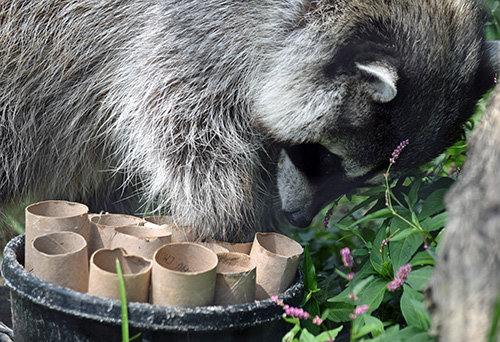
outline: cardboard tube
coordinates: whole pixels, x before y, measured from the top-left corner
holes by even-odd
[[[275,233],[256,233],[250,256],[254,259],[257,265],[257,275],[256,298],[258,300],[266,299],[273,295],[277,295],[285,291],[291,284],[295,276],[298,266],[300,257],[304,251],[301,245],[295,241],[283,235]]]
[[[25,251],[25,267],[28,271],[32,272],[32,244],[34,239],[39,236],[53,232],[66,231],[71,231],[82,235],[87,242],[89,237],[88,207],[79,203],[52,200],[54,201],[45,201],[32,204],[26,207],[25,212],[25,220],[26,218],[25,231],[26,244]]]
[[[143,218],[146,221],[145,226],[154,228],[157,227],[161,227],[165,229],[170,229],[172,232],[172,242],[194,242],[195,238],[194,230],[192,226],[184,226],[176,225],[174,220],[172,216],[151,216]]]
[[[256,285],[256,264],[248,254],[230,252],[218,254],[218,261],[214,304],[219,305],[229,305],[249,303],[255,301]]]
[[[114,233],[111,238],[110,243],[110,248],[114,248],[121,247],[125,250],[127,254],[141,256],[152,261],[155,252],[164,245],[171,242],[172,233],[170,230],[161,228],[150,228],[142,226],[126,226],[124,227],[120,227],[114,228]]]
[[[156,252],[153,261],[152,286],[152,303],[156,305],[191,307],[209,305],[213,304],[215,289],[216,269],[218,261],[217,255],[209,249],[201,245],[187,242],[166,244]]]
[[[198,242],[198,244],[202,245],[208,248],[218,255],[218,254],[223,253],[227,253],[230,251],[218,244],[211,242]]]
[[[56,232],[36,237],[32,243],[33,251],[32,249],[33,257],[32,263],[33,269],[33,274],[43,280],[60,286],[67,287],[82,292],[87,292],[89,272],[88,265],[87,243],[81,235],[73,232]]]
[[[253,242],[243,243],[232,243],[210,239],[206,242],[218,244],[219,245],[231,252],[241,253],[249,255],[252,247]]]
[[[111,237],[114,235],[114,228],[124,226],[140,226],[144,224],[144,221],[140,218],[134,216],[119,214],[97,214],[99,215],[92,214],[90,220],[90,227],[89,250],[89,256],[99,249],[104,248],[110,248]]]
[[[116,259],[118,258],[122,270],[125,286],[127,301],[132,302],[147,302],[149,297],[149,290],[152,262],[146,259],[138,256],[127,255],[122,248],[117,248],[113,249],[101,249],[95,252],[91,257],[89,277],[89,284],[88,293],[94,295],[114,299],[120,299],[119,282],[116,270]]]

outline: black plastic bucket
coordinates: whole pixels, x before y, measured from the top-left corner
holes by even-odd
[[[24,269],[24,236],[18,236],[10,241],[5,248],[3,256],[2,273],[6,285],[11,291],[12,318],[15,341],[110,341],[121,341],[121,301],[97,297],[48,283],[37,278]],[[162,307],[144,303],[128,303],[130,337],[140,332],[141,336],[137,341],[281,341],[282,337],[292,327],[282,319],[283,309],[269,299],[247,304],[223,306],[211,306],[191,308],[171,307]],[[300,306],[303,297],[304,285],[299,271],[291,288],[278,297],[289,305]]]

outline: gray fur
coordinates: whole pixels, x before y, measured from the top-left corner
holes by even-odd
[[[253,1],[193,0],[177,1],[95,0],[91,1],[7,0],[0,7],[0,200],[59,198],[83,201],[94,210],[125,211],[169,209],[181,224],[194,224],[200,236],[244,240],[257,231],[272,229],[278,200],[274,172],[280,144],[319,143],[341,158],[346,174],[358,177],[372,171],[401,139],[411,139],[409,166],[434,156],[452,136],[456,127],[464,121],[485,86],[478,81],[483,46],[482,29],[484,22],[479,10],[469,0],[379,0],[325,1],[297,0]],[[381,49],[367,58],[356,58],[373,50],[373,44],[363,51],[362,44],[374,39]],[[365,67],[357,68],[340,56],[352,58]],[[389,48],[391,57],[383,54]],[[356,55],[346,55],[352,49]]]

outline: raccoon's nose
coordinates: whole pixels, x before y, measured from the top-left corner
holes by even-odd
[[[292,212],[287,212],[285,211],[283,212],[285,216],[291,224],[297,227],[302,228],[308,227],[311,223],[313,219],[304,216],[302,211],[301,210],[297,210]]]

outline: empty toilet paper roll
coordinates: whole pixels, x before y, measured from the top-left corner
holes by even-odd
[[[224,253],[228,253],[229,251],[229,250],[216,243],[210,242],[197,242],[197,243],[206,247],[213,251],[213,252],[217,254]]]
[[[84,238],[79,234],[72,232],[56,232],[36,237],[32,244],[33,249],[32,252],[33,258],[32,263],[34,275],[45,281],[82,292],[87,292],[89,272],[88,261],[87,244]]]
[[[162,227],[165,229],[170,229],[172,232],[172,242],[193,242],[195,239],[194,230],[192,226],[184,226],[176,225],[175,220],[170,216],[149,216],[144,218],[145,222],[146,220],[145,226],[155,228]]]
[[[214,305],[229,305],[249,303],[255,301],[256,285],[256,265],[249,255],[241,253],[230,252],[226,253],[217,254],[219,260],[217,268],[216,284]]]
[[[230,252],[232,252],[241,253],[249,255],[251,250],[252,245],[253,243],[252,242],[244,243],[233,243],[221,241],[210,239],[207,240],[208,243],[214,243],[226,249]]]
[[[172,233],[170,230],[161,228],[150,228],[142,226],[126,226],[124,227],[120,227],[114,228],[114,233],[110,239],[110,248],[115,248],[120,247],[124,249],[127,254],[141,256],[150,260],[152,260],[155,252],[164,245],[171,242]]]
[[[147,302],[149,298],[149,290],[152,265],[151,261],[141,257],[126,254],[124,250],[120,248],[114,249],[101,249],[95,252],[91,258],[89,276],[89,284],[88,293],[94,295],[114,299],[120,299],[119,283],[116,268],[116,259],[120,260],[125,286],[127,302]]]
[[[64,201],[52,200],[50,201],[45,201],[32,204],[26,207],[25,212],[25,236],[26,240],[25,249],[25,267],[28,271],[32,271],[32,242],[36,237],[53,232],[66,231],[74,232],[80,234],[87,242],[89,239],[88,207],[79,203]]]
[[[201,245],[187,242],[181,242],[168,244],[160,248],[156,253],[153,260],[152,283],[152,303],[156,305],[191,307],[209,305],[213,303],[215,291],[216,269],[218,261],[217,255],[209,249]]]
[[[252,248],[250,255],[257,265],[257,274],[256,299],[261,300],[266,299],[273,295],[277,295],[285,291],[291,284],[294,278],[298,268],[300,257],[303,253],[303,249],[301,245],[295,241],[283,235],[276,233],[256,233]]]
[[[99,249],[104,248],[110,248],[111,237],[114,235],[114,228],[124,226],[141,226],[144,224],[144,220],[135,216],[119,214],[92,214],[90,220],[89,254],[90,255]]]

